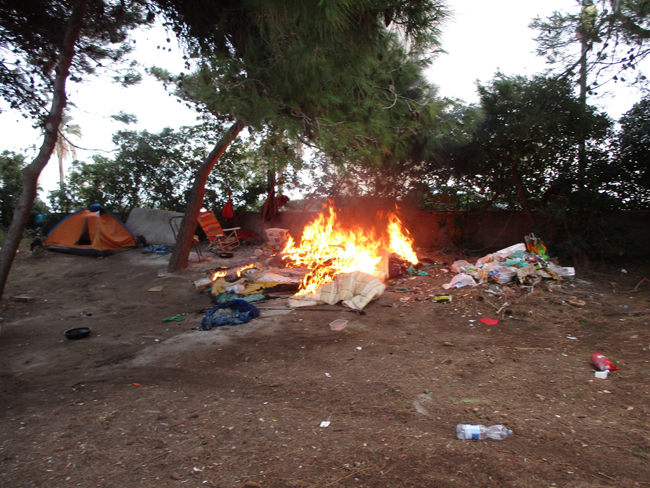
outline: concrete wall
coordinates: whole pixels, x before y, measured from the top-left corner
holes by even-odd
[[[499,211],[456,212],[418,211],[407,212],[400,216],[417,247],[438,249],[453,248],[460,242],[466,251],[480,254],[492,252],[523,241],[525,236],[531,232],[531,227],[523,212]],[[303,227],[317,217],[317,212],[281,211],[274,221],[262,224],[259,212],[245,212],[237,217],[236,225],[256,232],[265,240],[264,228],[274,227],[287,229],[296,240],[301,235]],[[616,213],[616,219],[627,223],[631,231],[628,238],[635,243],[633,255],[650,256],[650,211],[632,211]],[[348,213],[344,220],[355,222],[370,227],[376,219],[376,211],[369,209],[357,209]],[[607,239],[608,235],[601,238]]]

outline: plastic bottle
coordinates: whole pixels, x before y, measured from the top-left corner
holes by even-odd
[[[500,424],[487,427],[483,425],[469,424],[457,424],[457,437],[462,440],[476,440],[489,438],[497,440],[502,440],[513,434],[512,430],[507,429],[505,426]]]

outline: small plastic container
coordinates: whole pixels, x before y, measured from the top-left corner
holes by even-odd
[[[339,331],[343,330],[347,326],[348,320],[341,319],[337,319],[329,324],[332,331]]]
[[[269,228],[265,230],[269,241],[274,247],[277,250],[284,246],[284,245],[288,239],[288,229],[274,228]]]

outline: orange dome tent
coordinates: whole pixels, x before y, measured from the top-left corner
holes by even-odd
[[[91,256],[105,256],[126,249],[136,247],[136,239],[124,224],[115,216],[99,205],[92,205],[89,209],[76,212],[65,218],[54,227],[43,244],[44,248],[54,251]]]

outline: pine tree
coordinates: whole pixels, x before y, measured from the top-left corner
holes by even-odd
[[[434,1],[414,1],[400,2],[377,0],[362,3],[345,0],[322,2],[256,0],[245,2],[223,2],[198,10],[193,2],[161,2],[175,31],[188,40],[191,57],[200,58],[199,67],[192,73],[174,76],[159,70],[153,70],[162,79],[175,84],[179,96],[203,111],[233,125],[201,166],[189,196],[185,215],[180,227],[178,241],[169,263],[169,272],[177,271],[186,265],[198,213],[203,203],[205,181],[223,152],[245,126],[255,131],[265,130],[310,141],[320,138],[329,139],[333,150],[335,140],[343,138],[347,144],[339,144],[339,150],[357,151],[368,155],[382,153],[378,135],[388,130],[389,111],[399,100],[401,109],[406,96],[396,93],[391,82],[377,87],[379,61],[399,52],[396,33],[389,30],[392,25],[408,47],[408,56],[425,59],[427,50],[437,45],[438,30],[446,14],[441,3]]]

